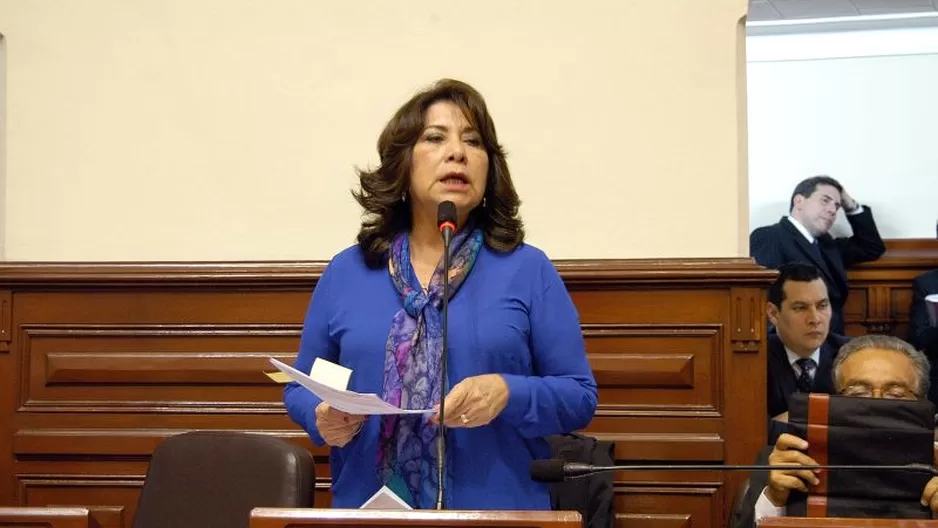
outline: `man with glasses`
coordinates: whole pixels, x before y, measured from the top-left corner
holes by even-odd
[[[840,349],[833,366],[833,376],[836,393],[844,396],[906,400],[925,400],[929,387],[929,362],[926,356],[903,340],[890,336],[868,335],[853,339]],[[765,518],[785,515],[790,493],[795,490],[807,493],[810,487],[818,483],[816,475],[810,470],[786,470],[769,471],[767,481],[758,482],[754,473],[751,487],[738,516],[732,523],[733,528],[749,528]],[[757,464],[767,464],[775,466],[819,465],[803,452],[809,446],[805,440],[787,433],[781,435],[768,455],[761,454]],[[938,513],[938,476],[928,481],[922,492],[921,503]]]

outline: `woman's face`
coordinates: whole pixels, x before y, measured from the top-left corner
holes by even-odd
[[[464,221],[470,211],[480,204],[485,193],[489,161],[480,133],[475,130],[457,105],[449,101],[438,101],[427,109],[423,130],[412,151],[409,197],[417,215],[421,210],[434,215],[440,202],[450,200],[456,205],[460,221]]]

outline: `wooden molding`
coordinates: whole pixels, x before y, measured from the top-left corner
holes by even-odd
[[[95,285],[105,287],[151,286],[202,286],[214,284],[244,284],[278,286],[311,285],[318,279],[327,263],[322,261],[296,261],[284,262],[264,261],[260,262],[134,262],[108,263],[78,262],[49,263],[45,262],[9,262],[0,264],[0,286],[22,288],[31,286],[60,287]],[[775,272],[758,266],[749,258],[726,258],[714,259],[693,258],[689,259],[571,260],[553,261],[568,287],[595,285],[606,286],[625,284],[718,284],[725,283],[763,285],[774,277]]]
[[[762,290],[758,288],[747,288],[735,287],[731,289],[732,316],[731,337],[734,353],[758,353],[763,337],[762,332],[766,319],[765,304],[762,300]]]
[[[80,457],[102,456],[109,457],[133,457],[148,458],[158,444],[169,437],[188,432],[190,429],[132,429],[126,428],[104,429],[82,428],[47,428],[45,429],[22,429],[15,432],[13,438],[13,451],[16,456],[34,458],[67,456]],[[289,430],[245,430],[246,433],[269,435],[288,440],[323,455],[328,455],[328,451],[324,449],[314,448],[306,433],[298,428]]]
[[[644,528],[692,528],[691,515],[659,514],[626,514],[616,513],[616,527],[624,527],[640,526]]]
[[[864,263],[854,268],[853,273],[871,270],[918,270],[922,272],[938,268],[938,239],[893,239],[885,240],[886,250],[885,254],[875,261]]]
[[[12,337],[12,292],[9,290],[0,290],[0,353],[9,351],[10,344]]]

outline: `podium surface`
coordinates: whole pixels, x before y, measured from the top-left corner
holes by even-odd
[[[779,517],[766,519],[759,523],[759,528],[938,528],[938,520],[928,519],[888,519],[866,518],[823,518],[801,517]]]
[[[347,526],[386,527],[399,527],[406,526],[432,528],[475,526],[494,528],[578,528],[582,526],[582,517],[578,512],[566,511],[531,511],[407,510],[337,509],[303,508],[256,508],[251,511],[250,528],[321,528]]]
[[[89,510],[84,508],[62,507],[0,507],[0,527],[11,527],[20,528],[24,527],[61,528],[96,528],[97,524],[92,520]]]

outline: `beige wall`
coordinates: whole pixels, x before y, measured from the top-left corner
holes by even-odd
[[[374,142],[387,117],[416,90],[443,75],[473,83],[487,97],[522,198],[530,241],[555,258],[734,256],[747,254],[748,215],[745,164],[743,18],[747,0],[613,0],[589,2],[489,0],[466,2],[385,1],[125,0],[38,1],[0,0],[0,29],[6,44],[6,149],[3,254],[8,260],[134,260],[325,259],[354,241],[359,213],[347,190],[354,184],[353,166],[375,164]]]

